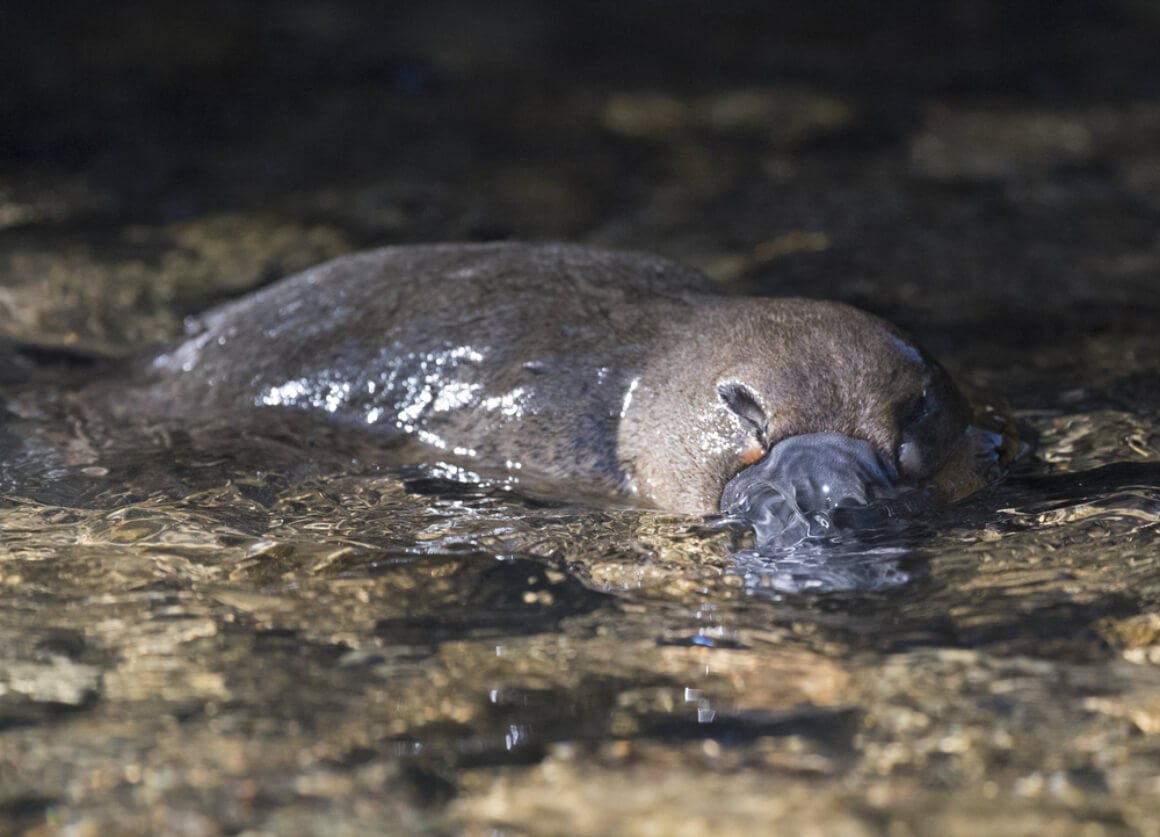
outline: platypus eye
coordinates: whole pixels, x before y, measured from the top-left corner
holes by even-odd
[[[922,394],[909,403],[905,409],[902,425],[904,432],[908,429],[918,426],[936,413],[939,407],[937,395],[929,389],[924,389]]]
[[[718,395],[728,408],[741,419],[752,427],[760,444],[764,447],[767,435],[768,421],[766,414],[756,396],[748,386],[737,381],[722,381],[717,384],[717,391]]]
[[[912,477],[917,477],[926,471],[928,464],[926,455],[934,444],[931,436],[935,426],[931,422],[939,413],[941,407],[937,394],[925,388],[921,395],[904,405],[900,412],[904,417],[901,424],[901,438],[897,453],[898,465],[905,474]]]

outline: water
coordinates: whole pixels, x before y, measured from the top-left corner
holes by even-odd
[[[90,451],[38,484],[10,486],[3,499],[5,689],[0,704],[6,751],[43,768],[12,778],[13,806],[75,810],[85,823],[106,823],[138,811],[145,831],[163,809],[166,829],[189,830],[188,819],[233,828],[257,821],[290,834],[399,816],[418,830],[495,823],[541,831],[545,818],[584,809],[590,794],[602,802],[582,827],[594,834],[621,822],[713,823],[723,815],[739,831],[773,815],[828,831],[865,830],[867,817],[926,824],[944,817],[959,828],[1008,827],[991,819],[995,805],[1041,827],[1146,814],[1159,754],[1149,738],[1157,728],[1160,462],[1124,455],[1123,415],[1097,411],[1046,421],[1028,410],[1020,416],[1041,431],[1039,445],[1002,483],[878,535],[758,551],[745,530],[678,516],[527,501],[507,487],[434,466],[392,470],[303,453],[288,436],[260,448],[253,438],[170,439],[167,448]],[[45,451],[35,447],[27,460],[8,456],[9,474],[28,476]],[[8,437],[26,443],[46,430],[9,419]],[[45,778],[62,768],[85,783],[57,786]]]
[[[303,4],[274,26],[261,12],[115,5],[95,29],[45,8],[15,30],[63,45],[0,77],[10,134],[0,150],[0,374],[0,774],[0,831],[73,834],[366,833],[645,833],[994,834],[1160,834],[1160,268],[1153,14],[1143,4],[1113,4],[1098,20],[975,4],[824,18],[795,8],[680,5],[672,42],[657,48],[655,7],[617,3],[617,27],[538,4],[498,3],[485,38],[455,2],[368,23],[352,5]],[[1020,421],[1034,447],[998,485],[864,540],[757,553],[749,533],[709,520],[535,499],[443,467],[385,469],[343,434],[285,428],[126,439],[68,408],[68,391],[116,370],[71,354],[125,355],[178,333],[182,316],[316,260],[374,243],[502,237],[557,238],[653,250],[700,266],[747,291],[814,295],[859,303],[909,328],[954,374]]]

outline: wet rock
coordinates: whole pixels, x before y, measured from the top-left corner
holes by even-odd
[[[914,139],[911,146],[911,161],[916,170],[924,176],[945,180],[1007,179],[1027,175],[1067,163],[1089,160],[1095,153],[1095,144],[1090,127],[1080,116],[1068,114],[986,111],[961,111],[935,106],[928,113],[925,130]]]
[[[601,123],[606,129],[622,136],[672,143],[677,135],[700,131],[710,131],[761,138],[773,148],[787,149],[810,140],[845,128],[853,121],[854,111],[850,104],[835,96],[799,88],[741,88],[694,96],[682,97],[659,91],[625,91],[610,95],[601,117]]]
[[[113,202],[81,178],[38,172],[0,177],[0,230],[38,224],[63,222],[108,211]]]
[[[101,695],[103,670],[97,666],[74,662],[66,657],[53,655],[43,662],[12,660],[0,661],[0,728],[16,725],[32,724],[50,720],[65,713],[91,707]]]
[[[204,309],[212,301],[342,253],[351,246],[342,233],[324,226],[310,226],[265,215],[228,214],[156,227],[132,226],[101,242],[61,241],[58,236],[29,234],[0,252],[0,337],[21,343],[113,355],[122,355],[182,333],[182,315]]]

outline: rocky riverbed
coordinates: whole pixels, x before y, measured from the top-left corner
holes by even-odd
[[[1157,4],[973,3],[505,2],[190,4],[117,0],[96,7],[73,1],[0,11],[0,427],[0,832],[36,834],[835,834],[1160,835],[1160,66]],[[101,446],[101,434],[50,409],[81,382],[116,373],[116,360],[180,334],[184,316],[333,255],[383,243],[509,239],[574,241],[651,251],[699,266],[729,288],[847,300],[905,325],[958,377],[1016,417],[1035,446],[1002,483],[928,519],[897,548],[842,556],[843,565],[741,557],[734,535],[692,518],[537,502],[442,469],[357,468],[295,437],[143,440],[139,448]]]

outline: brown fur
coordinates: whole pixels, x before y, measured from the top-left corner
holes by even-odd
[[[493,244],[390,247],[335,260],[206,314],[193,337],[147,362],[138,406],[185,420],[275,408],[308,410],[353,428],[391,434],[391,457],[401,462],[445,460],[486,472],[508,472],[536,491],[605,497],[682,512],[715,512],[723,485],[762,450],[792,434],[833,431],[866,440],[914,480],[927,478],[960,447],[970,413],[947,375],[886,322],[847,306],[818,300],[723,297],[701,274],[655,257],[562,245]],[[934,406],[904,430],[925,391]]]

